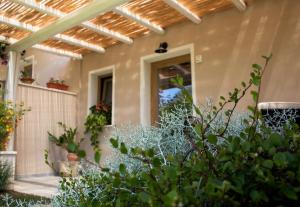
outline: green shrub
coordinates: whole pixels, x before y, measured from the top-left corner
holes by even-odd
[[[241,89],[235,89],[229,93],[228,98],[221,97],[218,106],[214,106],[208,113],[203,113],[199,107],[193,106],[196,115],[186,117],[183,125],[185,142],[188,142],[190,147],[179,153],[168,153],[161,156],[157,148],[150,145],[144,147],[128,145],[117,137],[110,140],[113,147],[129,159],[139,162],[142,170],[129,170],[127,161],[119,164],[119,168],[115,170],[104,168],[100,166],[101,172],[93,171],[88,172],[79,178],[64,180],[61,184],[60,194],[54,200],[54,206],[202,206],[299,206],[300,188],[300,133],[299,128],[296,124],[288,123],[278,132],[265,124],[264,120],[257,107],[260,91],[261,78],[269,62],[270,57],[264,57],[265,61],[264,68],[257,64],[253,64],[253,69],[249,83],[242,83]],[[235,109],[237,105],[247,92],[256,87],[256,90],[251,91],[255,105],[249,107],[249,115],[241,121],[240,133],[230,133],[229,131]],[[220,125],[213,124],[220,114],[224,114],[224,119]],[[192,104],[192,99],[188,92],[183,89],[186,101]],[[183,86],[183,80],[179,77],[174,81],[178,86]],[[144,138],[144,133],[139,136]]]
[[[0,161],[0,192],[6,190],[7,187],[9,183],[9,179],[12,175],[12,172],[11,167],[8,162],[6,162]]]

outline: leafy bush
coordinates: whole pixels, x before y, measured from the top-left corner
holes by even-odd
[[[99,134],[103,131],[103,126],[107,124],[107,123],[111,123],[111,107],[105,104],[98,104],[96,105],[91,107],[90,109],[91,113],[86,117],[85,124],[85,133],[90,133],[90,138],[91,146],[93,147],[94,155],[94,160],[98,163],[99,163],[100,159],[99,138]]]
[[[300,135],[299,126],[292,123],[283,126],[281,131],[277,131],[268,126],[257,108],[260,91],[261,78],[271,57],[264,57],[266,62],[264,67],[254,63],[250,81],[242,84],[242,88],[231,91],[228,98],[220,97],[220,103],[204,113],[199,107],[193,105],[195,116],[189,114],[182,119],[178,135],[175,128],[169,126],[165,128],[166,136],[162,136],[157,128],[154,134],[151,128],[147,131],[137,130],[137,134],[132,137],[138,142],[138,138],[150,138],[149,143],[142,143],[127,142],[121,137],[111,138],[112,146],[127,158],[123,159],[117,168],[109,169],[99,166],[101,171],[88,171],[79,178],[62,180],[60,193],[54,200],[54,206],[192,206],[298,206],[300,194]],[[245,96],[246,92],[256,86],[256,91],[251,91],[255,105],[249,107],[249,114],[240,121],[237,128],[231,125],[236,107],[240,100]],[[183,87],[184,98],[192,105],[192,99],[188,92]],[[185,148],[179,148],[175,151],[178,140],[180,145],[180,137]],[[177,116],[171,112],[168,116],[177,123]],[[177,77],[176,84],[183,86],[182,79]],[[167,139],[166,145],[157,143]],[[138,168],[134,167],[133,163],[138,163]],[[159,146],[165,146],[165,149],[159,149]],[[176,139],[171,138],[175,134]]]
[[[14,104],[10,101],[0,101],[0,151],[5,151],[7,147],[7,145],[9,141],[9,136],[13,131],[15,126],[21,119],[24,115],[26,112],[30,110],[29,108],[25,108],[23,104]]]
[[[0,161],[0,192],[6,190],[6,188],[9,183],[9,179],[12,175],[12,173],[11,166],[7,163],[9,162],[4,162]]]

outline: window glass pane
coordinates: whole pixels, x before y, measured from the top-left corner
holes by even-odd
[[[160,114],[164,111],[172,110],[173,109],[175,105],[182,104],[182,94],[180,89],[174,85],[171,81],[171,79],[175,78],[177,75],[181,76],[184,80],[184,85],[187,90],[191,92],[192,89],[191,84],[191,66],[190,62],[186,62],[179,64],[175,64],[171,66],[162,68],[161,67],[158,71],[158,84],[159,92],[158,90],[159,96],[159,114]]]
[[[103,107],[103,111],[101,112],[105,115],[107,122],[108,126],[109,125],[111,124],[112,112],[111,114],[112,106],[112,76],[108,76],[102,77],[100,75],[99,80],[98,103],[99,105]]]
[[[111,77],[109,78],[104,78],[102,83],[102,92],[101,96],[102,98],[102,102],[108,105],[111,105],[112,103],[112,79]]]

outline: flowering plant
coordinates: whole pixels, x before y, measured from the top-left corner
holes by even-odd
[[[6,43],[0,42],[0,65],[7,65],[8,61],[8,56],[6,50],[6,48],[8,44]]]
[[[15,124],[17,124],[25,113],[26,112],[30,110],[28,108],[24,108],[24,106],[21,102],[21,104],[14,104],[10,101],[1,101],[0,104],[0,151],[6,150],[8,141],[9,141],[9,135],[13,132]]]
[[[91,113],[87,116],[85,123],[85,133],[89,133],[90,135],[90,141],[92,146],[95,153],[95,161],[98,162],[100,161],[100,153],[98,135],[102,132],[103,128],[103,126],[107,124],[107,123],[111,123],[111,107],[103,103],[98,104],[91,107],[90,108]]]

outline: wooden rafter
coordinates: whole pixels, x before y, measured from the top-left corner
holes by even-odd
[[[123,3],[127,2],[127,0],[95,0],[90,3],[84,7],[77,10],[59,19],[54,23],[34,33],[14,44],[9,47],[10,50],[20,51],[30,47],[37,43],[41,42],[61,32],[71,28],[89,19],[96,17],[99,13],[103,13],[108,11]]]
[[[162,28],[158,25],[146,19],[141,16],[130,11],[124,7],[116,7],[113,11],[120,15],[130,19],[136,22],[153,31],[159,34],[164,34],[164,29]]]
[[[82,26],[95,32],[104,35],[118,40],[127,44],[130,44],[134,42],[131,38],[114,31],[107,29],[107,28],[100,25],[97,25],[91,22],[88,21],[81,23],[81,27]],[[62,18],[63,17],[67,15],[66,13],[59,11],[61,10],[54,9],[45,5],[41,3],[39,3],[34,0],[9,0],[12,2],[31,8],[40,12],[43,13],[53,16]]]
[[[92,44],[88,42],[81,40],[79,40],[70,36],[61,34],[58,34],[53,37],[53,38],[58,40],[64,42],[77,46],[85,48],[90,50],[93,51],[102,53],[105,52],[105,49],[97,45]],[[0,15],[0,23],[6,24],[20,29],[32,32],[36,32],[40,30],[40,28],[39,27],[35,27],[29,24],[23,23],[18,21],[14,19],[8,18],[2,15]]]
[[[82,55],[77,53],[72,52],[60,49],[58,49],[43,45],[39,44],[37,44],[33,46],[33,48],[48,52],[55,54],[69,57],[77,59],[82,59]],[[14,43],[18,42],[18,40],[13,38],[8,38],[0,35],[0,41],[6,42],[10,44],[14,44]]]
[[[241,11],[245,11],[247,7],[245,1],[243,0],[231,0],[232,3]]]
[[[193,22],[197,24],[199,24],[201,21],[201,19],[194,13],[186,7],[181,3],[176,0],[162,0],[171,7],[178,11],[180,13],[187,18]]]

